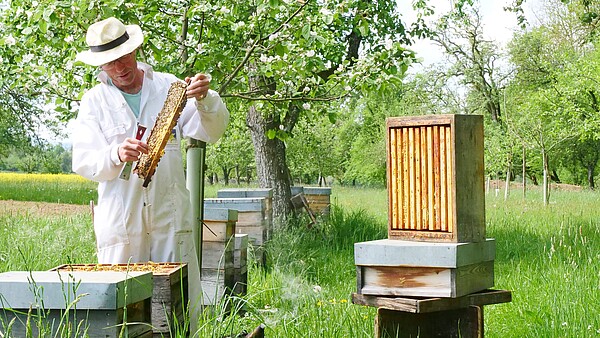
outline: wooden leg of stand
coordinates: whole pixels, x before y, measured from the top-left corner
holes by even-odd
[[[471,306],[467,308],[426,313],[414,313],[390,310],[379,308],[375,322],[375,338],[386,338],[417,337],[424,338],[429,337],[484,338],[483,306]]]

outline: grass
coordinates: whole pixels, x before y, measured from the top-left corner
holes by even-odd
[[[584,337],[600,336],[600,309],[596,306],[600,301],[600,263],[600,193],[589,191],[552,191],[550,206],[543,206],[541,192],[533,188],[524,200],[517,190],[505,201],[502,193],[497,197],[492,193],[486,197],[487,237],[496,238],[495,288],[512,290],[513,302],[485,307],[486,337]],[[243,331],[250,331],[261,323],[267,324],[265,335],[271,337],[372,337],[375,309],[351,304],[350,297],[356,288],[356,273],[353,260],[353,243],[386,238],[387,200],[385,189],[361,189],[335,186],[332,190],[332,200],[335,204],[329,221],[320,223],[312,229],[305,229],[303,220],[283,227],[276,231],[267,248],[268,268],[249,265],[249,295],[234,301],[234,316],[227,316],[224,305],[202,315],[198,337],[219,337],[234,336]],[[89,216],[83,215],[40,217],[30,214],[9,213],[0,215],[0,271],[31,269],[44,270],[66,263],[87,263],[95,261],[93,236]],[[206,186],[206,197],[214,197],[221,186]]]

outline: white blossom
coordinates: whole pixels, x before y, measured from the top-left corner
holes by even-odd
[[[306,54],[307,57],[311,57],[315,56],[315,51],[313,50],[309,50],[311,51],[307,51]]]
[[[266,63],[268,61],[268,57],[264,54],[261,54],[260,59],[261,62]]]
[[[3,59],[1,55],[0,58],[0,63],[3,63]]]
[[[330,10],[324,7],[322,8],[321,8],[319,12],[324,16],[328,16],[333,14],[334,13]]]
[[[272,34],[269,36],[269,40],[272,41],[278,38],[280,34],[279,32]]]
[[[74,39],[72,35],[69,35],[65,37],[64,40],[67,43],[71,43],[75,40]]]
[[[320,293],[322,289],[319,285],[314,285],[313,287],[313,291],[316,293]]]
[[[34,57],[34,55],[32,54],[28,54],[24,55],[22,60],[23,60],[24,63],[28,63],[32,61]]]
[[[311,89],[307,86],[305,88],[304,86],[303,92],[305,93],[310,92]]]
[[[392,49],[393,45],[393,41],[390,39],[386,39],[384,43],[386,49],[388,50]]]
[[[348,85],[347,84],[344,88],[344,90],[349,91],[351,91],[352,88]]]
[[[33,14],[31,11],[27,10],[26,12],[25,10],[25,13],[28,18],[28,19],[32,19],[30,18],[34,15]]]
[[[68,71],[72,70],[73,66],[73,61],[70,60],[66,62],[65,65],[65,69]]]
[[[51,85],[55,87],[58,86],[59,81],[57,77],[55,76],[54,76],[49,80],[51,81],[49,81]]]
[[[9,35],[9,36],[5,38],[5,43],[10,46],[15,45],[16,43],[16,42],[15,38],[11,35]]]
[[[303,109],[308,110],[311,108],[311,104],[307,102],[306,103],[302,103],[304,104],[302,105]]]
[[[227,14],[231,12],[229,8],[228,10],[228,8],[224,6],[218,11],[224,14]]]

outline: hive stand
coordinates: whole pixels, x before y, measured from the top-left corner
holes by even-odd
[[[352,298],[353,304],[378,307],[377,316],[375,320],[375,337],[380,338],[394,337],[392,338],[415,337],[425,338],[430,337],[461,337],[465,338],[474,337],[484,338],[484,327],[483,306],[493,304],[510,302],[512,298],[511,292],[504,290],[486,290],[457,298],[427,298],[405,297],[387,297],[353,294]]]

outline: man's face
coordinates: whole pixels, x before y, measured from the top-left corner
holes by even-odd
[[[124,91],[130,87],[135,86],[134,82],[136,78],[137,64],[135,56],[136,50],[119,58],[115,60],[105,64],[101,66],[104,71],[108,74],[112,81],[115,86]]]

